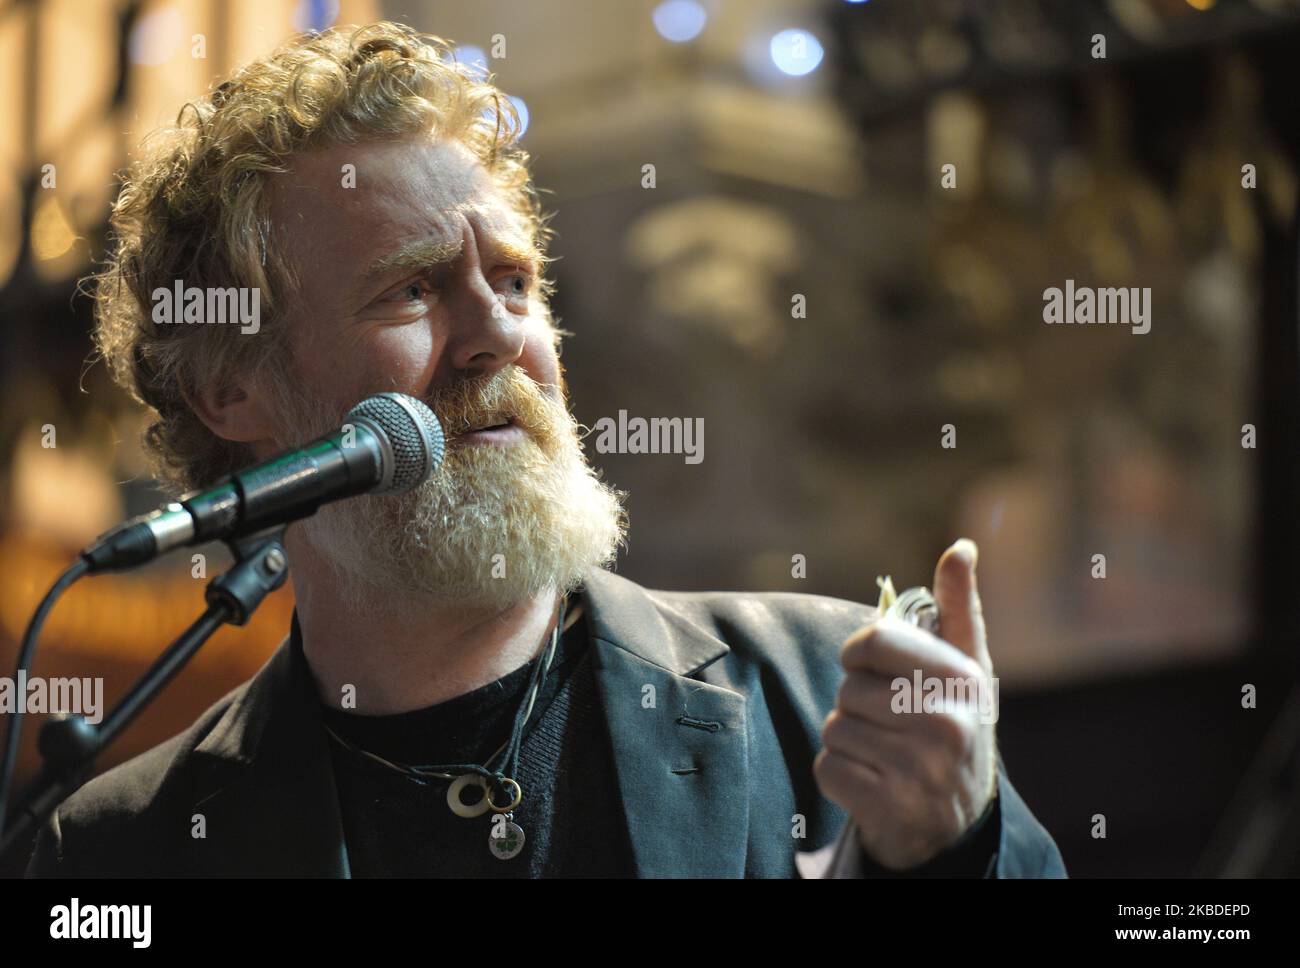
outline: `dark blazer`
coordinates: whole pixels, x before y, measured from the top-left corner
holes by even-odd
[[[608,727],[638,874],[645,877],[796,877],[795,853],[847,842],[846,813],[821,794],[812,775],[822,727],[843,676],[838,654],[843,641],[875,613],[867,606],[817,595],[655,592],[606,571],[592,571],[583,591],[599,696]],[[253,679],[232,691],[177,737],[93,779],[62,804],[39,835],[28,872],[29,876],[242,876],[347,877],[349,868],[330,754],[312,678],[297,638],[291,635]],[[995,872],[998,877],[1065,877],[1057,846],[1014,791],[999,763],[999,844]],[[796,813],[805,818],[804,838],[794,837]],[[206,836],[195,837],[201,817]]]

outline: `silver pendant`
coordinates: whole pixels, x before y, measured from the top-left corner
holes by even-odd
[[[499,815],[493,818],[492,829],[489,838],[489,847],[494,856],[502,860],[508,860],[516,856],[522,851],[525,841],[525,834],[521,827],[516,824],[505,815]]]

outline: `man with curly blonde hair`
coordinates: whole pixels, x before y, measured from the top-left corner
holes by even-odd
[[[586,463],[567,400],[545,272],[549,237],[510,103],[491,82],[459,67],[447,42],[387,23],[303,36],[237,72],[153,141],[125,181],[112,215],[115,250],[96,280],[97,343],[116,380],[157,415],[144,439],[159,476],[181,492],[335,428],[355,402],[380,391],[404,391],[428,402],[448,432],[448,456],[435,476],[410,494],[333,503],[286,533],[297,604],[290,636],[261,672],[165,744],[95,779],[61,806],[38,839],[33,875],[562,876],[785,876],[805,873],[1048,876],[1063,874],[1059,854],[1000,771],[991,727],[960,707],[891,721],[880,677],[902,661],[987,682],[991,674],[969,547],[959,542],[941,561],[935,586],[951,642],[874,618],[868,607],[814,596],[651,592],[607,571],[626,533],[622,499]],[[186,325],[160,310],[173,292],[255,293],[253,326]]]

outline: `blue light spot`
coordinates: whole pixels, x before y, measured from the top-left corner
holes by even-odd
[[[667,40],[677,43],[687,42],[698,36],[703,29],[707,20],[707,14],[703,6],[695,0],[667,0],[653,10],[652,18],[657,32]]]
[[[455,59],[469,75],[479,80],[485,80],[489,72],[487,53],[481,48],[474,45],[458,45],[455,49]]]
[[[516,96],[506,96],[517,114],[519,126],[515,133],[516,139],[521,138],[528,128],[530,121],[530,113],[526,103],[523,99]],[[489,131],[496,130],[498,123],[497,113],[493,105],[489,105],[481,111],[481,121]],[[500,119],[504,128],[505,119],[504,114]]]
[[[293,15],[293,24],[297,30],[305,32],[320,32],[332,26],[339,16],[339,0],[298,0]]]
[[[785,74],[796,76],[805,75],[816,69],[823,59],[824,53],[822,46],[815,36],[806,30],[798,29],[786,29],[771,37],[770,52],[773,63]]]
[[[529,125],[530,117],[529,111],[526,104],[523,99],[515,96],[509,96],[508,99],[514,107],[519,117],[520,125],[518,136],[522,137]]]

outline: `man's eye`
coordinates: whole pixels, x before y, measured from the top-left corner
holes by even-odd
[[[427,280],[417,279],[404,284],[401,288],[391,291],[389,295],[384,297],[383,301],[398,302],[415,302],[421,300],[432,290]]]
[[[518,297],[526,296],[531,286],[531,277],[525,273],[515,273],[502,279],[499,284],[507,296]]]

